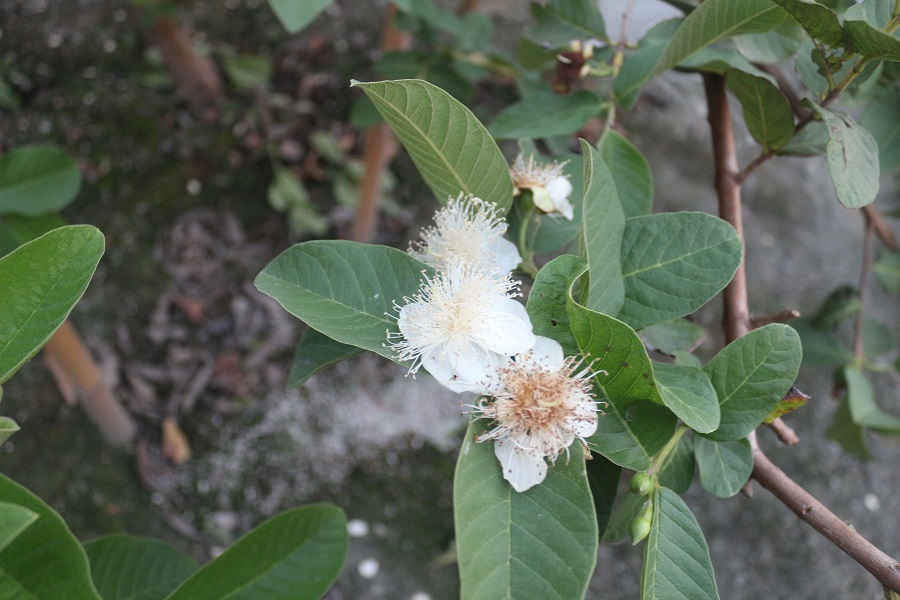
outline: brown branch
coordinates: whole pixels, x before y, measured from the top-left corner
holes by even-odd
[[[786,323],[801,316],[800,312],[794,309],[787,309],[775,314],[751,318],[751,328],[754,329],[773,323]]]
[[[866,569],[883,585],[896,592],[900,592],[900,563],[880,550],[807,492],[770,461],[757,445],[753,450],[754,466],[751,477],[771,492],[803,521],[807,523]]]
[[[778,416],[769,426],[783,444],[790,446],[795,445],[801,441],[794,430],[789,426]]]
[[[772,76],[775,80],[780,90],[787,100],[792,110],[801,121],[810,117],[811,110],[803,105],[799,96],[790,81],[786,78],[781,70],[774,65],[754,63],[755,66]]]
[[[885,246],[891,250],[896,251],[900,250],[900,246],[891,229],[890,229],[881,213],[870,203],[862,208],[865,217]]]
[[[740,184],[736,179],[738,168],[733,131],[723,76],[705,73],[703,77],[709,111],[708,118],[711,130],[715,165],[715,186],[718,198],[720,216],[734,227],[741,241],[744,240],[741,209]],[[743,256],[733,279],[723,291],[725,308],[724,315],[725,340],[729,343],[748,333],[751,329],[747,295],[745,261]]]
[[[866,220],[862,264],[860,270],[858,289],[858,294],[859,308],[857,309],[853,337],[854,358],[858,363],[862,361],[864,357],[863,338],[862,334],[863,330],[864,310],[865,290],[868,274],[871,268],[873,251],[873,227],[871,221]]]

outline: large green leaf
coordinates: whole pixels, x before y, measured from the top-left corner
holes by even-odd
[[[606,39],[605,25],[597,3],[592,0],[551,0],[545,4],[531,3],[531,11],[537,25],[530,30],[529,37],[535,41],[560,46],[567,46],[571,40],[582,39],[595,39],[602,40]]]
[[[650,214],[653,203],[653,177],[648,163],[640,151],[623,136],[612,128],[606,128],[598,144],[598,149],[612,176],[624,214],[628,217]]]
[[[161,600],[198,569],[198,565],[193,558],[162,541],[119,534],[112,534],[83,544],[90,563],[93,581],[104,600]]]
[[[101,600],[91,580],[88,560],[82,547],[59,515],[39,498],[23,487],[0,474],[0,502],[9,503],[23,507],[38,515],[37,520],[16,536],[0,553],[0,591],[8,598],[27,598],[79,600]],[[12,594],[14,589],[19,595]]]
[[[641,577],[641,600],[718,600],[718,594],[712,565],[707,544],[699,525],[688,507],[676,493],[666,488],[662,488],[654,493],[653,523],[644,548],[644,561]]]
[[[17,148],[0,157],[0,213],[10,213],[28,216],[34,216],[58,210],[69,204],[76,196],[81,186],[81,174],[74,162],[67,153],[53,145],[45,144],[36,144]]]
[[[286,384],[287,389],[298,387],[314,374],[326,368],[363,352],[360,348],[339,342],[313,329],[308,329],[301,338],[296,347]]]
[[[0,553],[11,542],[34,522],[38,519],[39,515],[35,512],[29,509],[19,505],[6,502],[0,502]]]
[[[726,81],[728,88],[737,98],[742,106],[746,124],[751,135],[767,152],[780,149],[790,142],[794,133],[794,123],[793,112],[788,101],[778,88],[766,79],[752,75],[734,69],[727,72]]]
[[[314,18],[326,8],[333,4],[333,0],[268,0],[270,6],[283,27],[290,33],[297,33],[306,27]]]
[[[670,364],[657,363],[654,367],[656,382],[664,404],[689,427],[700,433],[708,433],[718,428],[720,420],[720,410],[716,392],[705,373],[700,368]]]
[[[781,400],[794,382],[802,359],[802,350],[798,334],[790,327],[780,324],[771,324],[754,330],[731,343],[716,355],[704,368],[718,395],[721,411],[721,421],[718,430],[706,435],[715,441],[728,441],[740,439],[755,429]]]
[[[751,473],[753,466],[752,451],[748,440],[744,439],[722,442],[716,442],[702,436],[697,436],[694,445],[694,453],[699,471],[701,484],[709,493],[722,498],[728,498],[738,493],[746,483]]]
[[[344,344],[360,347],[394,359],[394,353],[385,346],[388,331],[398,332],[393,304],[417,292],[424,273],[433,273],[432,269],[404,252],[393,248],[342,241],[317,240],[296,245],[283,252],[264,268],[255,281],[256,288],[279,302],[286,310],[323,334]]]
[[[792,19],[787,19],[784,23],[769,32],[758,34],[749,34],[736,37],[734,41],[736,46],[742,55],[753,63],[772,64],[780,63],[789,59],[795,55],[801,45],[804,35],[802,28]]]
[[[597,518],[598,530],[601,540],[610,521],[611,515],[616,498],[622,468],[601,455],[594,453],[586,463],[587,474],[592,497]]]
[[[844,30],[855,51],[869,59],[880,59],[894,61],[900,61],[900,40],[874,27],[863,21],[853,20],[845,20],[844,25]]]
[[[600,111],[600,99],[590,91],[579,90],[572,94],[561,96],[549,91],[538,91],[529,95],[504,109],[496,116],[489,128],[490,134],[499,139],[538,138],[573,133],[583,126],[589,119]]]
[[[584,178],[583,223],[584,247],[589,267],[589,290],[586,304],[589,309],[611,315],[617,314],[624,303],[624,286],[620,256],[625,225],[625,220],[613,176],[597,150],[582,139],[581,144],[584,157]]]
[[[880,170],[882,174],[893,174],[900,168],[900,119],[895,118],[900,112],[900,96],[895,89],[879,89],[873,96],[866,108],[860,123],[873,137],[878,145]]]
[[[532,322],[534,334],[553,339],[562,345],[565,354],[578,354],[580,350],[570,325],[566,300],[569,288],[587,269],[587,261],[572,255],[563,255],[554,259],[542,267],[538,273],[527,301],[526,308]]]
[[[685,319],[677,319],[656,324],[645,328],[640,331],[641,336],[649,347],[663,353],[672,355],[676,352],[689,352],[695,349],[705,338],[706,333],[703,327]]]
[[[878,146],[871,134],[853,120],[849,115],[833,112],[814,105],[815,110],[823,119],[828,129],[829,141],[826,147],[826,155],[829,172],[839,201],[847,208],[859,208],[873,202],[879,191],[879,163]]]
[[[104,251],[104,236],[95,228],[86,224],[56,229],[20,247],[0,260],[0,281],[4,282],[0,289],[0,383],[6,381],[19,367],[39,350],[61,324],[84,292]]]
[[[493,600],[501,598],[532,599],[560,598],[576,600],[583,597],[596,562],[598,531],[594,507],[588,483],[582,446],[576,442],[570,448],[568,460],[562,457],[550,468],[545,481],[520,494],[503,479],[500,465],[491,443],[476,443],[473,438],[487,429],[484,421],[477,421],[469,427],[462,446],[454,480],[454,505],[457,551],[461,583],[461,597],[465,600]]]
[[[732,0],[706,0],[688,15],[673,36],[670,43],[660,58],[654,70],[655,75],[673,67],[695,52],[720,40],[736,35],[752,33],[762,33],[773,29],[782,23],[786,16],[785,12],[769,0],[743,0],[739,3]]]
[[[374,83],[353,82],[354,86],[361,87],[391,127],[412,158],[422,176],[442,204],[464,192],[493,203],[506,212],[512,204],[513,187],[508,164],[491,136],[470,110],[442,90],[427,82],[418,80],[402,80]]]
[[[67,222],[54,212],[35,217],[26,217],[14,215],[4,215],[0,221],[0,257],[4,256],[18,247],[43,235],[54,229],[66,226]]]
[[[279,514],[253,529],[187,580],[169,596],[169,600],[210,600],[217,599],[252,600],[263,598],[270,600],[315,600],[321,597],[335,581],[342,567],[349,543],[346,527],[346,518],[338,507],[321,504],[301,507]]]
[[[834,415],[833,421],[826,434],[828,438],[838,442],[846,452],[862,460],[871,460],[873,456],[870,449],[866,429],[854,423],[850,413],[849,401],[845,399],[839,405]]]
[[[875,401],[875,395],[871,384],[863,371],[854,365],[848,365],[843,368],[843,373],[847,386],[847,400],[851,417],[854,423],[860,426],[869,428],[886,433],[895,433],[900,432],[900,417],[887,412],[880,408]]]
[[[835,12],[819,3],[811,0],[771,0],[784,8],[813,38],[833,47],[840,45],[843,39],[843,31],[837,16]]]
[[[725,221],[705,213],[682,212],[656,214],[627,219],[623,241],[623,276],[625,283],[625,303],[618,318],[637,329],[690,314],[718,293],[732,278],[740,262],[742,245],[736,231]]]

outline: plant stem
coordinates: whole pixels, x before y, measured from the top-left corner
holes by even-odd
[[[862,265],[861,265],[858,289],[859,308],[857,310],[853,337],[854,361],[860,369],[864,360],[863,335],[865,289],[869,271],[871,267],[873,250],[873,227],[871,221],[865,220],[865,230]]]
[[[651,470],[655,472],[657,476],[663,471],[674,455],[673,452],[678,445],[682,437],[690,429],[685,425],[680,425],[674,434],[659,453],[656,456]]]
[[[885,587],[900,592],[900,563],[877,548],[830,511],[791,479],[768,459],[759,447],[755,431],[747,435],[753,450],[754,466],[751,476],[827,539],[840,548],[876,577]],[[704,73],[704,81],[709,110],[709,117],[716,167],[716,188],[719,199],[720,215],[734,226],[742,240],[740,184],[736,180],[737,169],[733,135],[723,76]],[[746,276],[742,262],[734,279],[724,291],[724,322],[726,339],[730,341],[748,332],[750,325],[746,289]]]

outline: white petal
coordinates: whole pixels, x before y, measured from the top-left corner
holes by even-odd
[[[587,400],[579,403],[573,410],[572,413],[567,419],[567,423],[576,436],[583,438],[587,438],[596,432],[598,425],[598,418],[596,410],[596,405],[591,401]]]
[[[491,253],[496,257],[494,265],[489,265],[495,267],[503,275],[507,274],[518,266],[523,261],[515,245],[511,241],[498,237],[490,247]]]
[[[545,187],[551,198],[554,205],[558,207],[560,203],[564,201],[568,204],[568,198],[574,189],[568,178],[564,176],[561,176],[548,183]]]
[[[473,341],[490,350],[508,356],[526,352],[532,348],[535,342],[532,324],[525,308],[522,304],[511,298],[500,298],[487,312],[483,326],[478,331],[474,332]]]
[[[540,186],[535,186],[531,188],[534,205],[543,212],[548,213],[555,212],[555,204],[552,197],[548,191],[548,190]]]
[[[459,352],[453,361],[454,365],[453,369],[461,385],[469,385],[467,390],[477,394],[485,394],[490,393],[489,388],[493,390],[492,382],[498,380],[496,376],[498,367],[508,362],[509,358],[479,347],[476,347]]]
[[[471,391],[473,386],[471,382],[463,381],[455,371],[453,361],[454,355],[446,349],[445,345],[434,351],[423,355],[422,358],[422,365],[440,384],[454,392],[459,393]]]
[[[524,448],[511,439],[507,438],[502,440],[496,440],[494,444],[495,454],[500,462],[504,478],[508,481],[517,492],[523,492],[544,480],[547,473],[547,465],[543,457],[534,449]],[[527,434],[520,442],[529,443]]]
[[[535,336],[535,344],[533,348],[530,352],[528,362],[536,366],[540,366],[549,371],[557,371],[563,366],[565,358],[563,350],[560,344],[554,340],[541,336]]]

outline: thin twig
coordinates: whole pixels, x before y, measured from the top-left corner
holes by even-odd
[[[795,309],[787,309],[775,314],[751,318],[751,328],[754,329],[773,323],[786,323],[801,316],[800,312]]]
[[[880,211],[871,204],[863,207],[864,216],[874,229],[875,232],[886,247],[894,251],[900,250],[900,246],[896,238],[884,219]]]
[[[795,431],[778,416],[769,426],[776,435],[780,441],[786,445],[790,446],[798,444],[800,440]]]
[[[863,339],[862,330],[863,332],[864,311],[865,291],[868,274],[871,268],[873,249],[873,227],[871,222],[867,219],[865,223],[865,231],[862,263],[859,276],[858,293],[859,308],[857,310],[853,337],[854,359],[858,364],[862,362],[864,357]]]
[[[758,446],[754,444],[753,451],[754,465],[751,477],[771,492],[803,521],[807,523],[866,569],[883,585],[896,592],[900,592],[900,563],[879,549],[832,512],[788,476],[768,459]]]
[[[772,76],[778,85],[778,87],[787,100],[792,110],[798,118],[802,120],[810,117],[811,110],[803,105],[799,96],[791,83],[779,68],[773,65],[766,64],[754,63],[755,66]]]

